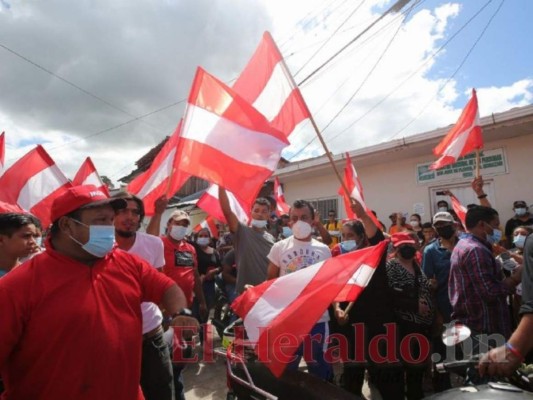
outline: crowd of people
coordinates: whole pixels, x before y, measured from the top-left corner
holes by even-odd
[[[215,279],[222,279],[230,303],[243,292],[265,281],[290,274],[316,263],[389,240],[389,247],[367,286],[355,303],[332,303],[308,334],[321,339],[312,341],[312,349],[305,352],[302,344],[286,369],[297,370],[303,357],[309,373],[320,379],[338,383],[351,393],[361,397],[365,374],[384,399],[420,399],[424,397],[423,382],[431,368],[431,353],[447,356],[440,336],[445,325],[457,320],[471,329],[474,352],[485,352],[479,368],[481,374],[509,374],[525,360],[533,345],[530,333],[533,322],[533,217],[526,202],[520,199],[513,204],[514,215],[501,229],[499,216],[484,193],[482,177],[471,182],[480,204],[470,204],[462,223],[446,201],[440,200],[430,221],[423,221],[419,214],[392,212],[388,229],[354,200],[351,206],[357,220],[339,221],[336,210],[329,210],[324,221],[310,203],[302,199],[292,203],[288,214],[277,215],[271,199],[259,198],[252,204],[250,224],[243,224],[232,211],[224,188],[217,193],[227,224],[217,223],[218,238],[207,227],[192,232],[190,214],[178,209],[163,219],[168,202],[164,196],[156,201],[155,212],[144,233],[140,231],[145,214],[142,200],[133,195],[121,192],[109,198],[92,186],[73,187],[51,204],[52,226],[44,231],[38,219],[26,213],[0,213],[0,372],[5,399],[43,398],[102,399],[185,399],[182,375],[183,364],[176,362],[173,329],[209,324],[209,317],[215,304]],[[420,339],[407,341],[409,358],[398,353],[394,363],[382,363],[369,351],[372,338],[386,337],[398,343],[414,335]],[[347,338],[348,356],[343,362],[341,376],[334,376],[334,368],[324,355],[332,332]],[[442,391],[451,387],[450,376],[434,374],[433,390]],[[491,350],[483,346],[486,337],[502,337],[502,345]],[[193,332],[200,332],[200,342],[205,341],[202,329],[192,329],[179,339],[187,340]],[[356,326],[364,326],[364,338],[358,340]]]

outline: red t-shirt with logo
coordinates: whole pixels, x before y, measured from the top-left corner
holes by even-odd
[[[160,303],[163,293],[175,283],[138,257],[127,253],[117,248],[90,267],[53,250],[49,241],[47,250],[18,267],[0,280],[0,372],[6,387],[2,399],[70,399],[83,400],[106,399],[127,400],[143,398],[139,385],[141,364],[142,327],[140,303],[144,301]]]
[[[166,275],[175,281],[184,292],[189,308],[192,306],[195,281],[195,276],[194,272],[197,267],[197,257],[195,248],[190,244],[184,240],[180,240],[177,244],[166,236],[162,238],[164,244],[165,264],[163,271]]]

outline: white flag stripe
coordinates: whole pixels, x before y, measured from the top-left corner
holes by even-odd
[[[17,204],[24,209],[29,211],[36,205],[62,186],[69,182],[68,181],[55,164],[42,170],[31,177],[28,180],[22,188],[19,193]]]
[[[466,128],[456,136],[456,137],[444,151],[441,157],[449,156],[456,159],[460,158],[462,152],[465,146],[465,144],[469,137],[470,133],[475,126],[479,126],[479,112],[478,112],[475,119],[473,120],[471,125]]]
[[[276,63],[269,80],[256,100],[254,101],[253,106],[266,117],[268,121],[272,121],[279,113],[285,102],[295,88],[291,84],[291,78],[282,61]]]
[[[232,192],[225,190],[230,204],[231,209],[236,216],[239,221],[245,224],[249,223],[248,222],[248,217],[246,211],[242,207]],[[218,200],[218,185],[212,183],[207,190],[206,194]]]
[[[192,104],[188,104],[182,136],[185,139],[193,140],[211,147],[240,162],[247,164],[265,168],[273,171],[276,169],[280,156],[281,151],[287,144],[268,134],[251,130],[244,127],[230,120]],[[253,150],[250,146],[238,145],[235,143],[242,144],[253,143]],[[219,132],[224,132],[223,136]]]
[[[97,172],[95,171],[86,177],[82,184],[83,185],[94,185],[94,186],[98,187],[102,186],[103,182],[100,179]]]
[[[270,325],[273,320],[296,299],[317,274],[325,261],[323,261],[298,271],[279,278],[270,285],[249,311],[246,316],[244,323],[248,336],[252,343],[257,343],[260,335],[260,328],[264,328]]]
[[[350,285],[356,285],[362,287],[366,287],[376,269],[366,264],[362,264],[361,266],[354,274],[350,279],[347,284]]]
[[[176,152],[176,148],[173,148],[154,173],[150,177],[146,182],[142,188],[137,194],[138,197],[142,199],[159,186],[164,180],[168,178],[171,173],[174,161],[175,154]]]

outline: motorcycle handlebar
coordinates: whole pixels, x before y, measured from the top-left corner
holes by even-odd
[[[436,370],[440,373],[450,372],[463,371],[469,368],[477,366],[479,362],[480,356],[473,356],[468,359],[445,362],[436,364]]]

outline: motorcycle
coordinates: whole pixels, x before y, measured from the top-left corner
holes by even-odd
[[[221,274],[215,275],[215,298],[214,313],[211,322],[215,328],[219,337],[223,339],[224,334],[224,330],[228,327],[235,318],[233,311],[231,309],[226,291],[225,284]]]

